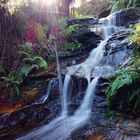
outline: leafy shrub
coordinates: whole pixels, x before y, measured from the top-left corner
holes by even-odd
[[[74,41],[74,42],[66,44],[64,48],[66,51],[72,51],[81,50],[83,46],[82,44],[77,41]]]
[[[109,85],[106,92],[107,98],[108,109],[114,108],[127,111],[130,110],[128,111],[132,110],[134,112],[139,112],[140,110],[140,86],[139,88],[140,80],[140,74],[136,71],[129,69],[121,69],[112,77],[109,83]]]
[[[131,38],[133,42],[135,47],[136,47],[136,51],[140,49],[140,24],[136,24],[135,28],[136,26],[136,28],[133,33],[130,37]]]
[[[73,24],[75,25],[71,25],[64,29],[64,35],[69,36],[77,30],[79,29],[80,25],[78,24]]]

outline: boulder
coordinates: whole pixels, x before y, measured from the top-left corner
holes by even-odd
[[[140,8],[130,8],[132,9],[122,10],[118,12],[114,13],[117,17],[116,16],[117,22],[116,20],[116,25],[125,26],[129,26],[131,24],[135,24],[137,21],[138,23],[138,21],[140,18]]]
[[[82,50],[91,51],[92,49],[97,47],[97,46],[100,42],[102,38],[94,31],[92,30],[96,28],[96,26],[94,25],[84,25],[80,27],[78,28],[80,29],[76,29],[78,30],[74,32],[69,38],[69,40],[70,42],[76,40],[83,45],[83,46]]]

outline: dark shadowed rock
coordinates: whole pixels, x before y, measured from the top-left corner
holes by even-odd
[[[87,18],[83,19],[78,19],[68,20],[67,22],[68,26],[76,24],[91,24],[89,25],[97,24],[98,23],[98,19],[92,18]]]
[[[119,12],[113,14],[116,14],[118,20],[116,21],[116,25],[124,26],[128,26],[131,24],[129,23],[134,24],[137,22],[138,22],[138,21],[140,18],[140,8],[135,8],[137,9],[130,8],[132,9],[123,10]]]

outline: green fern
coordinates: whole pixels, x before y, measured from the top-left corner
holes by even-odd
[[[139,99],[137,102],[138,96],[140,96],[140,88],[138,87],[137,86],[137,80],[138,82],[140,78],[140,74],[137,72],[133,70],[127,69],[123,69],[119,71],[112,77],[112,78],[108,84],[108,87],[106,92],[106,96],[108,107],[109,108],[111,108],[113,104],[115,104],[119,107],[117,107],[118,109],[121,104],[121,108],[125,106],[127,105],[125,104],[129,104],[129,102],[135,101],[134,107],[132,107],[134,111],[140,104]],[[113,101],[114,99],[118,100],[117,103],[116,103]]]
[[[20,85],[22,83],[25,77],[27,77],[28,73],[32,70],[32,66],[27,64],[25,64],[21,69],[19,73],[18,73],[16,77],[17,81],[19,81]]]
[[[23,61],[31,64],[32,66],[33,67],[46,69],[48,67],[47,63],[43,57],[39,56],[35,56],[26,52],[22,51],[17,52],[24,57]]]
[[[44,68],[45,70],[48,66],[47,63],[44,58],[40,57],[37,57],[33,58],[35,65],[36,63],[39,68]]]
[[[14,76],[9,74],[7,77],[1,77],[0,79],[4,80],[14,87],[16,91],[16,94],[19,95],[20,94],[19,87],[20,83]]]

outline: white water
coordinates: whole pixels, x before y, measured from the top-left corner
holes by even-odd
[[[68,101],[68,97],[67,97],[69,93],[70,89],[71,76],[67,74],[65,77],[63,88],[62,99],[62,116],[63,116],[67,115],[68,111],[67,107]]]
[[[87,90],[85,94],[85,96],[81,105],[78,109],[73,116],[69,116],[65,115],[64,114],[59,117],[55,119],[47,125],[46,125],[35,130],[25,136],[22,137],[17,139],[18,140],[40,140],[38,139],[45,140],[67,140],[69,136],[70,136],[73,131],[85,125],[90,117],[92,103],[94,96],[94,92],[96,88],[96,86],[98,82],[98,78],[94,78],[88,86]],[[84,116],[83,114],[84,112]]]
[[[48,98],[50,93],[53,81],[54,80],[50,80],[47,87],[46,93],[41,97],[37,103],[37,104],[41,104],[45,102]]]
[[[88,119],[91,112],[92,105],[92,101],[93,101],[95,94],[94,95],[96,87],[98,81],[98,77],[97,77],[93,79],[88,86],[87,90],[86,91],[85,96],[81,105],[77,111],[75,113],[76,116],[82,116],[83,114],[84,111],[84,115],[87,116]]]
[[[100,66],[100,63],[103,58],[104,51],[104,47],[105,47],[108,41],[111,34],[120,30],[120,28],[116,26],[116,19],[115,15],[111,16],[110,16],[105,19],[101,19],[100,21],[103,25],[102,26],[102,32],[104,36],[105,40],[101,41],[97,48],[94,49],[90,54],[86,61],[74,67],[76,68],[68,71],[70,75],[71,73],[70,71],[75,72],[79,71],[82,67],[85,71],[85,78],[86,76],[88,82],[88,86],[83,100],[81,105],[79,107],[75,112],[73,116],[69,116],[68,113],[68,107],[67,109],[68,102],[69,86],[70,86],[71,76],[67,75],[66,76],[64,82],[63,88],[62,103],[62,111],[61,115],[48,124],[35,130],[28,134],[20,138],[17,139],[20,140],[66,140],[68,139],[72,132],[86,124],[90,118],[91,113],[92,111],[92,107],[93,101],[95,94],[96,86],[98,82],[98,77],[94,78],[90,83],[91,75],[91,71],[94,67],[95,70],[100,72],[103,73],[104,71],[104,67],[109,68],[110,73],[112,69],[108,66]]]
[[[120,21],[119,16],[116,16],[116,14],[111,14],[113,15],[109,15],[109,16],[105,18],[101,18],[99,21],[99,22],[101,25],[101,32],[103,37],[106,38],[108,37],[114,33],[115,33],[122,29],[123,28],[119,26],[119,21]],[[118,22],[116,22],[117,20]]]

